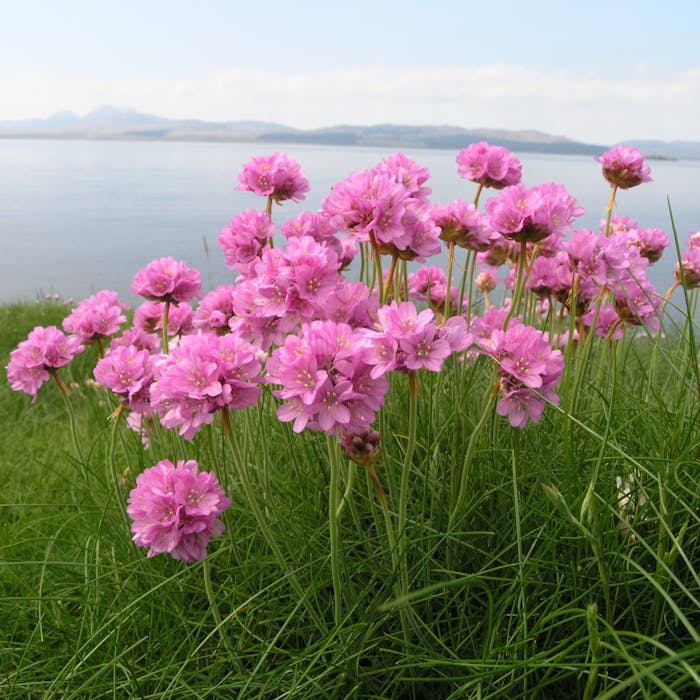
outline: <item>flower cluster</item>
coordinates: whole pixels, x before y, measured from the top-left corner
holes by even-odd
[[[357,351],[360,332],[345,324],[327,320],[302,324],[300,335],[288,335],[281,346],[274,351],[267,363],[267,382],[282,386],[272,394],[284,400],[277,413],[279,419],[285,422],[294,421],[293,429],[296,433],[306,428],[331,434],[347,432],[360,432],[370,426],[382,405],[389,386],[387,379],[381,374],[370,374],[372,368]]]
[[[122,324],[127,321],[123,311],[129,308],[120,302],[115,291],[103,290],[83,301],[63,320],[62,327],[67,332],[78,336],[84,344],[91,344],[103,339],[117,334]]]
[[[546,402],[558,405],[559,399],[554,389],[563,371],[563,358],[560,350],[553,350],[540,330],[524,324],[518,319],[512,319],[505,330],[493,326],[493,321],[498,321],[498,316],[476,322],[476,344],[480,352],[493,358],[496,362],[499,379],[498,388],[500,398],[496,409],[499,415],[507,418],[513,427],[524,428],[528,421],[540,423]],[[491,332],[486,331],[491,324]]]
[[[6,367],[8,380],[13,391],[22,391],[33,397],[33,403],[36,399],[37,392],[41,385],[47,381],[55,370],[70,363],[75,356],[85,349],[78,336],[66,336],[61,330],[54,326],[43,327],[39,326],[31,331],[26,340],[20,342],[17,348],[11,352],[9,362]]]
[[[256,403],[260,393],[260,377],[261,365],[256,355],[256,348],[239,336],[233,335],[199,334],[183,336],[177,347],[155,364],[155,378],[151,386],[150,395],[152,409],[158,414],[162,425],[168,428],[179,428],[179,434],[190,441],[204,424],[212,423],[216,412],[222,409],[243,409]]]
[[[132,520],[133,540],[137,545],[148,548],[148,558],[167,552],[174,558],[188,563],[206,558],[206,549],[212,536],[221,536],[225,527],[219,516],[232,504],[214,473],[200,472],[198,463],[194,460],[178,461],[176,465],[166,459],[138,474],[135,487],[130,493],[126,511]]]
[[[413,302],[394,302],[379,308],[377,315],[377,320],[372,329],[359,329],[361,341],[358,350],[359,355],[371,368],[371,378],[376,379],[391,371],[408,372],[423,369],[439,373],[445,359],[451,354],[465,349],[469,344],[464,316],[451,317],[442,327],[435,323],[434,311],[428,309],[418,312]]]
[[[199,271],[189,267],[182,261],[176,261],[171,257],[164,257],[153,261],[135,275],[131,288],[133,293],[155,302],[170,302],[174,304],[191,301],[199,296],[201,291],[201,277]]]
[[[552,235],[564,233],[570,230],[573,218],[583,215],[583,210],[563,186],[555,183],[548,183],[527,189],[522,183],[505,188],[497,197],[488,200],[487,206],[491,227],[506,238],[520,242],[536,243]]]
[[[255,157],[245,165],[239,179],[237,190],[253,192],[255,194],[269,197],[277,203],[287,200],[299,201],[305,198],[305,194],[310,190],[309,184],[299,164],[282,153],[275,153],[269,156],[261,156]]]
[[[231,269],[235,269],[244,274],[248,274],[253,264],[260,256],[263,249],[274,234],[274,226],[268,213],[249,209],[232,218],[230,225],[222,228],[218,240],[219,246],[223,249],[226,265]]]
[[[643,154],[635,148],[621,145],[607,151],[601,156],[596,157],[595,160],[601,163],[603,175],[610,184],[623,189],[627,189],[651,181],[649,166],[645,164]]]
[[[485,142],[480,142],[471,145],[460,151],[456,158],[459,175],[463,178],[491,188],[500,189],[517,184],[521,181],[522,167],[519,161],[506,148],[489,144]]]

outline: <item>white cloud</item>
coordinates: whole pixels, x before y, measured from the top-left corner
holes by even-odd
[[[597,73],[577,73],[560,69],[541,70],[509,65],[489,65],[470,68],[457,67],[351,70],[326,70],[292,73],[230,69],[196,80],[167,80],[144,77],[136,80],[105,80],[92,75],[59,75],[31,73],[0,76],[0,92],[3,96],[0,119],[44,116],[65,108],[84,113],[101,104],[129,107],[166,116],[221,120],[254,119],[276,121],[304,128],[327,126],[340,123],[367,124],[385,122],[409,124],[452,124],[457,126],[539,130],[606,145],[626,138],[697,139],[696,115],[700,109],[700,66],[672,76],[656,74],[650,66],[641,66],[634,75],[613,78]]]

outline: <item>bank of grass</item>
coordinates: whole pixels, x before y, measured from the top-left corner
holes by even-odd
[[[162,432],[144,452],[138,435],[120,427],[110,466],[112,397],[89,382],[95,352],[80,355],[63,376],[72,387],[81,457],[74,450],[62,398],[53,383],[41,388],[36,404],[0,383],[0,591],[0,696],[11,698],[673,698],[696,698],[700,693],[700,445],[697,366],[687,324],[679,322],[661,340],[628,338],[614,346],[598,343],[571,368],[587,364],[577,396],[572,396],[575,375],[567,375],[560,408],[548,407],[542,423],[518,433],[497,416],[489,416],[476,443],[465,510],[455,526],[448,528],[450,475],[461,462],[489,390],[490,373],[483,359],[472,368],[453,361],[440,375],[420,375],[417,447],[412,461],[408,509],[408,590],[400,596],[380,508],[366,474],[358,467],[340,522],[343,621],[336,627],[328,539],[328,463],[325,437],[307,432],[297,435],[275,418],[273,398],[235,417],[235,428],[252,469],[254,489],[287,564],[279,567],[245,502],[219,429],[205,430],[188,444]],[[234,504],[225,514],[226,533],[210,545],[211,600],[207,594],[205,564],[182,564],[162,554],[150,560],[131,541],[124,506],[136,474],[161,459],[197,458],[202,468],[216,470]],[[384,456],[376,466],[395,514],[407,438],[407,377],[397,376],[379,421]],[[58,303],[8,305],[0,309],[0,358],[4,367],[10,350],[36,325],[59,324],[67,310]],[[625,505],[617,479],[632,483]]]

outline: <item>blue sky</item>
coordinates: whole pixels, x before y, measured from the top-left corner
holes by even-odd
[[[235,0],[122,0],[118,2],[66,0],[0,0],[0,120],[42,117],[64,109],[85,113],[102,104],[133,108],[165,116],[229,121],[255,119],[308,128],[343,123],[451,124],[468,128],[536,129],[599,144],[610,144],[629,138],[700,139],[697,116],[700,112],[700,4],[694,0],[521,1],[417,0],[284,1],[246,2]]]

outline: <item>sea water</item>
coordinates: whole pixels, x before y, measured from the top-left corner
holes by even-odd
[[[116,141],[0,140],[0,303],[32,299],[49,294],[80,300],[101,289],[114,289],[130,305],[140,302],[128,292],[134,274],[154,258],[171,256],[201,270],[204,290],[233,281],[217,242],[219,231],[236,214],[247,208],[263,209],[265,199],[234,189],[243,166],[251,157],[281,150],[300,163],[312,187],[302,203],[286,202],[272,210],[276,225],[306,210],[316,211],[334,183],[354,172],[365,170],[399,149],[278,144]],[[616,213],[636,219],[641,227],[661,228],[672,239],[670,201],[682,247],[691,231],[700,230],[700,199],[697,192],[700,161],[649,161],[653,182],[618,193]],[[610,193],[599,166],[591,156],[517,154],[523,165],[523,181],[528,187],[547,182],[561,182],[586,210],[575,226],[598,229]],[[459,178],[453,150],[400,149],[403,153],[431,171],[432,202],[446,204],[457,198],[472,200],[477,186]],[[672,243],[660,262],[650,269],[650,278],[662,293],[671,283],[676,254]],[[483,192],[481,206],[494,191]]]

